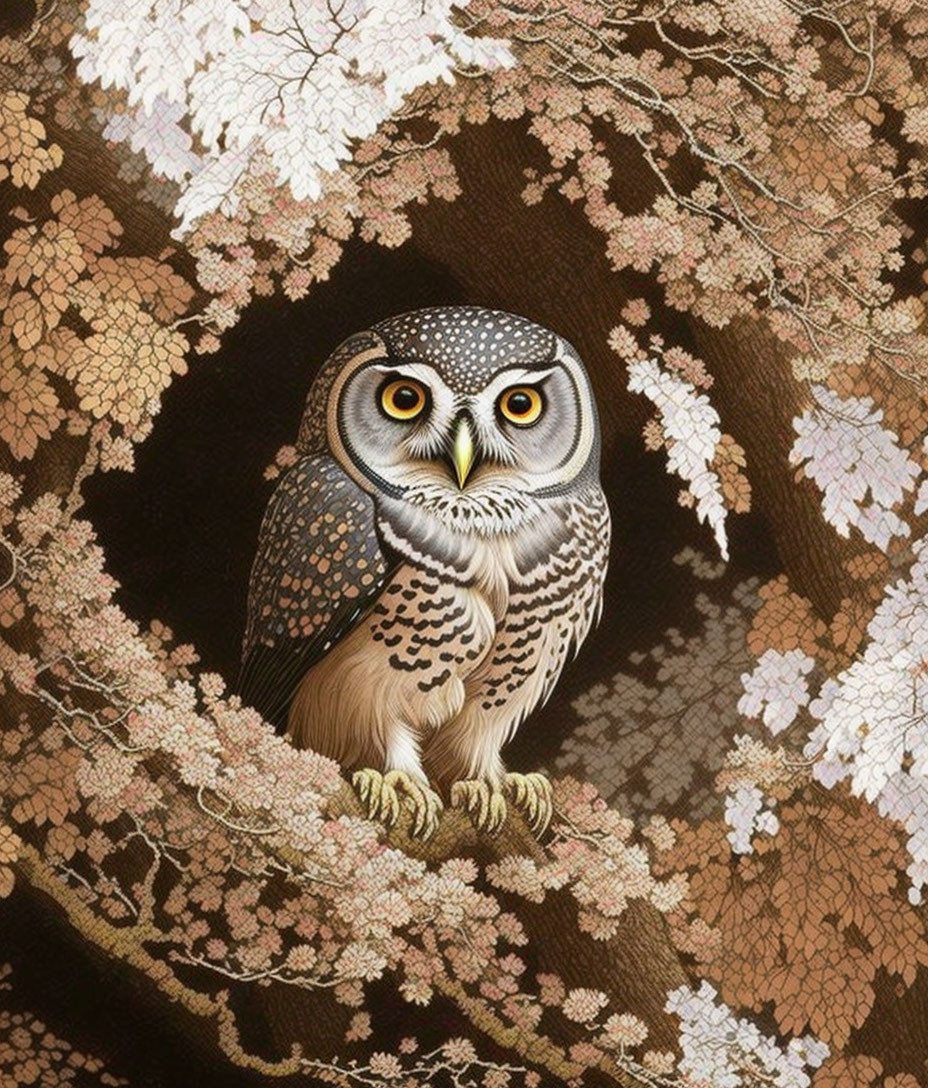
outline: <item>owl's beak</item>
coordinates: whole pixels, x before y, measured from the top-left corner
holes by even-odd
[[[452,449],[452,459],[459,488],[463,489],[473,466],[475,457],[475,450],[470,422],[465,414],[457,418]]]

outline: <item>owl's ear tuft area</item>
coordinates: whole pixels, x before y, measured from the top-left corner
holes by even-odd
[[[352,335],[342,342],[321,365],[310,386],[296,441],[297,450],[302,453],[316,453],[326,448],[326,411],[331,390],[337,378],[352,359],[362,354],[387,354],[386,345],[380,336],[370,331],[362,331]]]

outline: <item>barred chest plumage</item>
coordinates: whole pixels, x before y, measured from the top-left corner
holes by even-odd
[[[354,630],[308,673],[291,708],[289,730],[296,739],[343,762],[358,763],[384,752],[395,766],[421,758],[435,781],[451,781],[465,771],[492,776],[492,755],[531,710],[548,696],[573,646],[582,641],[593,620],[600,597],[604,549],[608,548],[608,521],[604,503],[599,518],[583,517],[597,504],[587,501],[579,510],[567,505],[507,536],[482,537],[453,534],[419,512],[413,517],[379,519],[385,543],[403,559],[371,609]],[[469,722],[467,752],[474,753],[473,734],[494,737],[494,744],[476,748],[478,766],[461,768],[461,731]],[[383,720],[404,723],[397,746],[397,730],[380,731]]]

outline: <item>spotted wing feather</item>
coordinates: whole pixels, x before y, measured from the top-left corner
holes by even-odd
[[[326,453],[303,457],[288,471],[269,503],[259,534],[259,546],[251,574],[239,690],[244,703],[253,706],[282,732],[286,727],[289,705],[307,670],[353,628],[383,587],[393,566],[383,553],[375,531],[373,502]]]

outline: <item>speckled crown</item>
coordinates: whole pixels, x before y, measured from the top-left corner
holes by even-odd
[[[556,338],[554,333],[522,317],[501,311],[471,306],[454,306],[425,309],[394,316],[373,326],[371,330],[383,338],[391,354],[398,358],[429,363],[439,368],[448,386],[462,393],[473,393],[483,388],[495,372],[505,365],[541,366],[551,362],[555,352]]]

